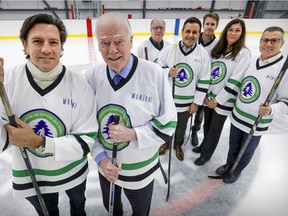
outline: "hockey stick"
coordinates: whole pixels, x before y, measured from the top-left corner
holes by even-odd
[[[144,47],[145,59],[148,60],[148,52],[147,47]]]
[[[223,175],[215,176],[208,176],[209,178],[216,179],[222,179],[229,175],[233,174],[245,151],[248,146],[257,127],[262,117],[261,115],[258,115],[247,137],[238,154],[236,159],[228,173]],[[264,103],[264,106],[268,106],[278,87],[280,82],[282,79],[288,67],[288,57],[287,57],[276,79],[266,99]]]
[[[168,167],[168,171],[167,186],[168,184],[167,188],[166,203],[169,199],[170,193],[170,183],[171,167],[171,163],[172,149],[172,145],[174,134],[173,137],[170,139],[169,144],[169,154]],[[174,60],[173,65],[174,63],[173,67],[177,68],[176,67],[177,49],[177,42],[174,46],[174,57],[173,62]],[[172,93],[173,99],[174,101],[175,89],[175,77],[173,77],[172,80]]]
[[[20,151],[26,165],[28,173],[31,179],[32,183],[33,186],[36,192],[37,197],[44,215],[47,216],[49,216],[49,214],[44,201],[41,194],[32,166],[29,158],[27,152],[26,148],[22,147],[19,147]],[[8,97],[5,89],[3,83],[0,82],[0,96],[5,110],[9,120],[10,125],[11,125],[17,128],[18,126],[15,120],[15,116],[10,105]]]
[[[116,183],[112,182],[110,184],[110,188],[109,205],[109,216],[113,216],[114,207],[115,191],[115,184]],[[116,162],[117,154],[117,143],[113,143],[112,160],[112,164],[115,166],[117,166],[117,160]],[[119,123],[120,117],[117,115],[115,115],[114,118],[114,125],[120,124]]]

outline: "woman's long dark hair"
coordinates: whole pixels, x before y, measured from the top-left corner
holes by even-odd
[[[228,30],[232,25],[240,23],[240,24],[242,27],[242,32],[240,37],[238,41],[235,42],[232,46],[231,54],[228,56],[227,57],[227,58],[231,58],[234,60],[242,48],[245,47],[246,28],[245,23],[243,20],[239,19],[233,19],[226,25],[220,36],[220,38],[218,42],[212,50],[211,53],[212,58],[218,59],[219,58],[225,56],[226,52],[227,45],[227,38],[226,40]]]

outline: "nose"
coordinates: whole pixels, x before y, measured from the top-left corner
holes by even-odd
[[[50,42],[44,42],[42,47],[41,50],[43,53],[48,54],[51,52],[51,47],[49,43]]]
[[[109,49],[108,47],[108,51],[110,54],[114,54],[118,52],[118,47],[113,43],[111,43]]]

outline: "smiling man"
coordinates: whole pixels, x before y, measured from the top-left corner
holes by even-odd
[[[133,211],[133,215],[145,216],[149,215],[153,190],[154,179],[159,169],[159,157],[158,150],[161,144],[169,140],[175,130],[177,117],[175,107],[167,78],[159,65],[139,58],[130,53],[132,46],[132,34],[130,25],[128,19],[123,17],[120,13],[115,12],[105,14],[99,17],[96,24],[96,35],[98,42],[98,48],[104,60],[105,61],[92,66],[86,73],[86,77],[93,89],[96,97],[97,109],[97,118],[100,126],[99,133],[99,138],[96,142],[101,144],[101,148],[97,148],[93,153],[95,160],[99,166],[99,175],[104,205],[107,210],[109,209],[109,194],[110,182],[115,182],[115,200],[114,211],[115,215],[123,215],[123,207],[121,199],[121,191],[123,190],[131,205]],[[111,162],[113,143],[117,143],[117,153],[118,167],[114,166]],[[113,125],[115,115],[121,116],[119,125]]]
[[[182,29],[182,40],[170,45],[162,50],[158,59],[158,63],[163,69],[172,84],[172,92],[177,111],[178,121],[175,134],[174,145],[176,156],[180,161],[184,160],[184,153],[181,146],[183,145],[186,128],[189,117],[198,110],[198,105],[202,105],[204,99],[209,87],[210,73],[210,66],[211,68],[210,58],[206,50],[197,43],[201,32],[201,22],[197,17],[192,17],[185,20]],[[160,147],[160,154],[164,154],[169,147],[167,142]]]
[[[150,28],[151,36],[150,38],[142,42],[138,47],[136,52],[138,57],[141,58],[157,63],[160,52],[162,49],[170,44],[168,41],[164,40],[163,39],[165,32],[165,21],[161,19],[153,19],[150,24]]]

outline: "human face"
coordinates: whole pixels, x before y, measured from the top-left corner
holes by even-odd
[[[153,22],[150,30],[151,32],[152,39],[159,43],[161,42],[165,33],[165,26],[163,22],[164,21],[158,20],[154,20],[154,22]]]
[[[236,23],[232,25],[228,28],[226,36],[228,46],[231,46],[238,41],[242,34],[242,27],[240,23]]]
[[[261,59],[264,60],[265,60],[274,56],[278,54],[284,43],[282,33],[278,31],[270,32],[267,31],[263,33],[261,38],[259,48],[261,55]]]
[[[207,37],[211,38],[214,34],[215,31],[217,27],[217,22],[214,18],[210,17],[207,17],[204,22],[204,27],[203,27],[204,29],[203,34],[206,38]]]
[[[51,70],[57,66],[60,60],[62,48],[60,37],[60,33],[57,27],[54,25],[40,23],[34,25],[30,30],[28,34],[27,41],[22,41],[25,53],[29,54],[31,62],[42,72],[47,72]]]
[[[186,47],[190,47],[196,43],[200,35],[200,27],[198,23],[187,23],[182,31],[182,40],[184,44]]]
[[[109,19],[109,17],[106,19],[102,19],[101,23],[98,24],[97,30],[98,48],[104,60],[109,67],[110,68],[117,73],[120,73],[126,66],[129,62],[130,58],[130,54],[132,47],[132,41],[133,37],[129,35],[127,27],[123,21],[119,19]]]

